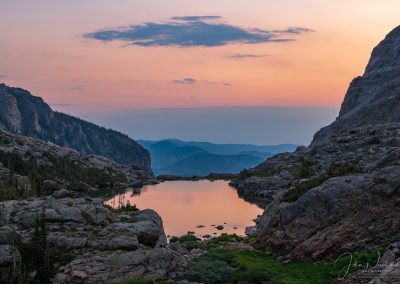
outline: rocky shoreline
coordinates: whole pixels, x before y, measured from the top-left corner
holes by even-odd
[[[231,180],[237,176],[236,174],[224,174],[212,173],[206,176],[186,176],[166,175],[160,175],[156,177],[156,180],[161,182],[170,181],[193,181],[208,180],[213,181],[220,180],[224,180],[228,181]]]
[[[125,280],[142,277],[159,278],[167,277],[172,279],[176,278],[186,265],[186,261],[167,247],[167,241],[160,216],[152,210],[113,212],[103,205],[103,200],[98,198],[91,198],[80,193],[64,190],[60,190],[55,192],[50,196],[19,201],[7,201],[2,204],[2,227],[0,227],[0,266],[22,266],[27,260],[23,248],[31,244],[35,246],[35,233],[39,223],[44,224],[46,232],[45,238],[47,250],[59,253],[68,254],[72,260],[62,265],[55,263],[50,263],[55,271],[52,283],[87,283]]]

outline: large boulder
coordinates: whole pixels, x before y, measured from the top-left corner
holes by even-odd
[[[154,210],[147,210],[132,212],[114,213],[104,206],[101,199],[87,197],[79,193],[61,190],[47,197],[18,201],[5,201],[5,212],[8,226],[0,227],[0,266],[10,265],[21,257],[17,247],[21,244],[30,244],[34,233],[44,222],[47,234],[47,244],[52,251],[73,256],[73,261],[61,267],[55,267],[58,272],[54,280],[55,283],[89,283],[118,281],[141,277],[161,278],[166,277],[176,277],[185,264],[183,259],[167,247],[167,241],[160,216]]]

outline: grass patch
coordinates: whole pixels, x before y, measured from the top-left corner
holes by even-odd
[[[295,189],[288,192],[284,195],[284,201],[287,202],[294,202],[304,194],[312,188],[316,187],[320,185],[328,179],[328,177],[324,176],[319,176],[317,177],[311,178],[300,183],[295,186]]]
[[[170,283],[164,280],[154,280],[142,278],[142,279],[129,280],[125,281],[116,282],[108,283],[100,283],[103,284],[165,284]]]
[[[211,247],[207,253],[195,259],[189,268],[181,278],[191,281],[214,284],[230,283],[235,284],[255,284],[259,283],[290,284],[320,284],[335,283],[339,275],[343,276],[348,266],[351,273],[363,268],[368,264],[374,266],[379,258],[386,250],[389,244],[398,238],[393,239],[371,250],[362,252],[354,253],[351,260],[350,255],[345,255],[337,260],[335,259],[317,263],[297,261],[286,263],[277,260],[276,256],[258,251],[248,250],[232,249],[221,246],[217,247]]]
[[[264,283],[303,284],[320,284],[333,283],[333,279],[337,276],[338,270],[330,264],[316,264],[296,261],[288,263],[278,262],[274,256],[258,251],[229,249],[221,248],[210,249],[208,253],[196,259],[183,276],[183,279],[213,284],[231,283],[250,284]]]
[[[300,161],[301,165],[297,171],[297,175],[301,177],[302,178],[308,178],[314,175],[315,169],[315,161],[313,160],[309,157],[300,157]]]
[[[212,245],[222,245],[228,243],[240,242],[245,240],[245,238],[237,235],[235,234],[228,234],[224,233],[219,236],[212,238],[207,242],[207,244]]]
[[[267,169],[255,169],[249,170],[249,175],[252,176],[263,178],[266,178],[271,177],[279,172],[277,169],[269,168]]]
[[[330,168],[328,173],[330,177],[334,177],[350,175],[360,173],[362,172],[360,165],[356,164],[346,164],[336,165],[332,164]]]

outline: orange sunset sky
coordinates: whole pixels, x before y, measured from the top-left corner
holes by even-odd
[[[52,0],[23,1],[19,0],[1,0],[0,5],[0,80],[7,84],[25,88],[59,108],[68,107],[74,112],[73,106],[92,112],[97,112],[122,109],[180,107],[263,105],[284,106],[338,106],[351,79],[362,73],[373,47],[392,29],[399,24],[400,0],[285,0],[279,1],[257,0],[236,1],[230,0],[206,0],[198,1],[176,0],[83,0],[56,1]],[[151,23],[161,24],[171,22],[171,17],[199,16],[212,15],[221,17],[217,22],[245,29],[284,30],[290,27],[306,28],[315,31],[296,34],[285,34],[279,37],[295,41],[250,43],[235,41],[216,46],[138,46],[122,40],[112,40],[105,42],[84,36],[85,34],[102,30]],[[174,83],[185,78],[192,78],[197,81],[192,84]],[[256,57],[231,58],[235,55],[251,55]]]

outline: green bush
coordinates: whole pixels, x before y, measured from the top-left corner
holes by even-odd
[[[301,165],[298,171],[298,176],[299,174],[300,178],[306,178],[311,177],[314,173],[314,169],[315,163],[311,158],[307,157],[301,157],[300,159]]]
[[[163,284],[170,283],[164,280],[154,280],[142,278],[142,279],[129,280],[125,281],[117,282],[112,282],[112,283],[113,284]],[[102,284],[111,284],[111,283],[101,283]]]
[[[179,242],[183,243],[192,242],[196,242],[200,240],[196,237],[197,236],[190,234],[189,234],[179,237]]]
[[[190,234],[188,234],[178,238],[178,240],[179,242],[185,246],[186,246],[187,249],[190,250],[198,248],[203,249],[206,247],[204,243],[198,238],[194,235]]]
[[[238,177],[240,180],[244,180],[250,177],[251,175],[249,171],[245,168],[246,169],[241,170],[238,175]]]
[[[350,164],[345,163],[347,164],[337,165],[332,164],[330,168],[329,169],[328,175],[331,177],[343,176],[360,173],[361,172],[361,168],[360,165],[356,164],[348,163]]]
[[[169,241],[172,243],[175,243],[179,241],[179,237],[175,236],[172,236]]]
[[[234,271],[234,268],[230,267],[226,262],[217,260],[211,262],[201,261],[192,266],[189,270],[185,272],[183,278],[190,281],[194,281],[202,283],[213,284],[228,283]]]
[[[229,283],[230,280],[234,272],[238,267],[238,263],[235,255],[228,250],[222,249],[210,249],[208,253],[196,259],[185,273],[182,278],[187,280],[210,284]]]
[[[231,282],[234,284],[279,284],[283,282],[278,278],[276,274],[271,272],[264,268],[242,268],[235,272],[232,278]]]
[[[312,188],[316,187],[320,185],[327,180],[327,176],[319,176],[307,180],[300,183],[295,186],[295,189],[288,192],[284,195],[284,201],[287,202],[294,202],[304,194]]]
[[[238,242],[243,241],[246,239],[242,237],[235,234],[228,234],[224,233],[219,236],[211,239],[208,242],[208,244],[223,244],[233,242]]]

